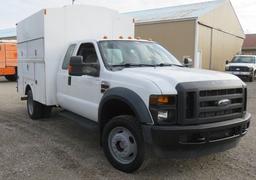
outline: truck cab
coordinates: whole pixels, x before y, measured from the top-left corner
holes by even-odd
[[[241,78],[245,78],[249,79],[250,82],[254,81],[256,74],[256,56],[254,55],[237,55],[230,61],[232,62],[227,61],[226,64],[225,71],[232,74],[237,76]]]
[[[100,135],[100,143],[108,160],[115,168],[128,173],[135,171],[142,165],[148,147],[165,152],[170,156],[176,158],[193,157],[226,150],[235,147],[243,136],[247,133],[250,123],[251,115],[247,111],[247,91],[246,84],[237,77],[230,74],[184,67],[175,57],[157,42],[137,39],[133,38],[134,32],[134,25],[131,19],[122,16],[117,12],[103,8],[87,6],[79,7],[74,6],[61,8],[43,10],[19,23],[17,27],[19,54],[19,69],[18,90],[23,100],[27,100],[27,109],[29,117],[34,120],[49,117],[52,108],[56,107],[60,108],[75,119],[82,119],[83,123],[93,122],[97,125]],[[83,41],[81,37],[88,37]],[[85,18],[79,19],[82,15]]]

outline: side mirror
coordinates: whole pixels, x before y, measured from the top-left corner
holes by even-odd
[[[229,64],[229,62],[230,61],[226,60],[226,64]]]
[[[184,66],[187,67],[192,67],[192,62],[193,62],[191,58],[184,58]]]
[[[83,57],[81,56],[73,56],[70,58],[70,62],[68,68],[69,75],[74,76],[80,76],[84,75],[83,70],[84,65],[85,63],[83,61]]]

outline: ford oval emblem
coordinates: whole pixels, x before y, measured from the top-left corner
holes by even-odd
[[[219,101],[218,101],[217,105],[221,107],[227,106],[231,104],[231,101],[228,99],[223,99]]]

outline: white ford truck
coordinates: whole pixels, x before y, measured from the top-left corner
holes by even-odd
[[[156,42],[150,41],[133,39],[134,33],[134,27],[133,20],[120,14],[115,11],[99,7],[87,6],[69,6],[61,8],[43,10],[31,16],[17,24],[18,52],[18,91],[22,99],[27,101],[27,110],[31,119],[37,119],[49,117],[53,107],[60,107],[68,114],[76,119],[97,123],[101,135],[100,142],[107,158],[114,167],[125,172],[132,172],[138,169],[143,163],[146,145],[170,154],[174,157],[189,157],[222,151],[236,146],[242,136],[246,134],[249,127],[251,116],[246,110],[247,93],[245,84],[237,77],[229,74],[189,68],[185,68],[173,55]]]
[[[241,78],[245,78],[249,79],[249,81],[253,82],[256,76],[256,55],[237,55],[230,61],[232,62],[226,61],[225,72],[226,70],[226,72],[237,76]]]

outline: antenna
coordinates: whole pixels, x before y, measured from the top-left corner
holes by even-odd
[[[76,0],[72,0],[72,5],[74,5],[75,1]]]

